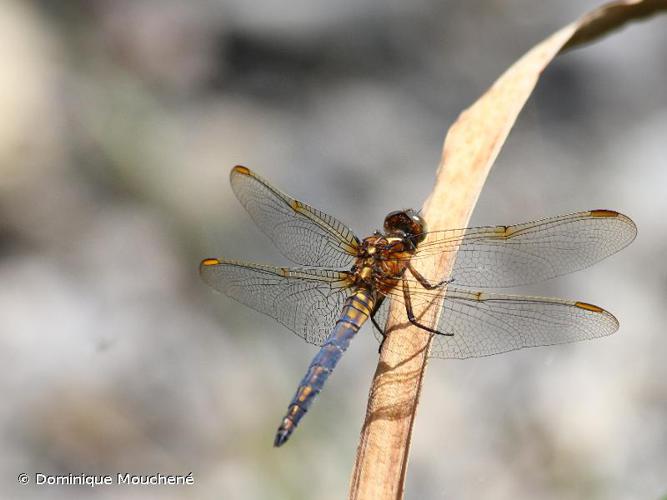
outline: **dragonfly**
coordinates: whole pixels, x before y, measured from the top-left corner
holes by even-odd
[[[289,196],[246,167],[236,165],[229,174],[233,192],[259,228],[271,239],[280,252],[300,267],[278,267],[218,258],[204,258],[199,267],[201,279],[214,289],[274,319],[306,341],[320,347],[302,379],[275,436],[274,446],[279,447],[289,439],[363,324],[370,318],[381,342],[388,334],[387,325],[410,322],[431,337],[429,357],[461,359],[486,356],[518,349],[579,341],[611,335],[620,327],[616,317],[602,308],[585,302],[490,292],[486,290],[526,285],[581,270],[621,250],[633,241],[638,230],[632,220],[619,212],[603,209],[584,211],[508,226],[495,226],[429,231],[423,217],[412,208],[388,213],[381,230],[361,240],[348,227],[334,217]],[[456,256],[447,277],[428,263],[445,253]],[[422,307],[426,302],[436,307]]]

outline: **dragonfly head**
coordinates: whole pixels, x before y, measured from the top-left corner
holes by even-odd
[[[388,214],[385,219],[384,224],[384,229],[387,235],[405,237],[410,238],[416,244],[422,242],[426,236],[427,226],[425,220],[420,216],[418,212],[412,209],[395,211]]]

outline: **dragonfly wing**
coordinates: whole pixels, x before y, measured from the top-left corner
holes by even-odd
[[[346,299],[350,292],[347,283],[348,273],[321,269],[291,269],[216,259],[205,259],[200,266],[200,275],[208,285],[241,303],[273,318],[310,343],[320,345],[334,327]]]
[[[438,306],[441,310],[436,330],[452,336],[434,335],[430,356],[440,358],[456,358],[461,359],[486,356],[522,348],[560,344],[597,338],[609,335],[617,331],[619,324],[612,314],[596,306],[586,303],[550,298],[484,293],[458,289],[450,287]],[[386,298],[376,317],[381,326],[386,327],[386,321],[390,313],[395,316],[393,324],[406,324],[408,320],[401,295],[394,291],[391,295],[391,302],[399,302],[391,309]],[[426,301],[436,295],[431,291],[420,290],[411,292],[412,302]]]
[[[342,268],[349,268],[352,264],[360,244],[359,240],[350,229],[333,217],[292,198],[269,184],[266,180],[244,167],[238,166],[231,170],[230,181],[234,193],[256,223],[286,257],[296,263],[308,266]]]
[[[638,231],[632,220],[620,213],[608,210],[593,210],[554,217],[511,226],[482,227],[457,230],[429,232],[426,240],[420,244],[413,260],[432,258],[443,253],[458,251],[451,275],[456,286],[476,288],[500,288],[531,284],[583,269],[617,252],[632,242]],[[439,281],[445,277],[439,276],[434,263],[433,270],[423,273],[433,281]]]

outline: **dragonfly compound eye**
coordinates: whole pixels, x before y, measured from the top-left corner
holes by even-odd
[[[426,222],[415,210],[409,209],[405,210],[392,212],[387,215],[384,222],[384,230],[389,234],[411,237],[416,243],[420,243],[425,238],[426,228]]]

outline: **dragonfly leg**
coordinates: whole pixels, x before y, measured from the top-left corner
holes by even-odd
[[[378,352],[379,353],[381,353],[382,348],[387,337],[387,336],[383,328],[380,327],[375,318],[375,314],[374,312],[371,316],[371,320],[375,328],[379,331],[382,336],[382,340],[379,347]]]
[[[455,278],[446,279],[434,284],[430,282],[413,267],[411,263],[408,263],[408,266],[407,266],[411,273],[424,288],[430,290],[440,288],[453,282]]]
[[[431,333],[440,335],[449,336],[453,336],[453,333],[445,333],[429,327],[420,323],[417,321],[413,311],[412,306],[409,287],[408,281],[404,278],[402,281],[403,289],[403,294],[406,311],[409,321],[414,325],[422,329]]]

